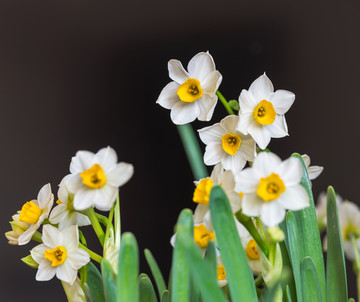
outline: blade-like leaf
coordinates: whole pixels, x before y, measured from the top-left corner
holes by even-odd
[[[146,274],[141,274],[139,277],[138,286],[139,284],[139,302],[157,302],[156,294],[155,293],[154,288],[150,279]]]
[[[290,289],[290,288],[287,284],[285,291],[285,302],[292,302],[291,294]]]
[[[284,240],[283,242],[280,242],[280,246],[283,262],[283,269],[281,277],[282,277],[282,281],[286,279],[285,285],[286,284],[286,290],[288,289],[289,294],[291,295],[290,302],[292,301],[296,302],[297,301],[296,296],[296,291],[294,278],[293,274],[292,267],[287,248],[286,247]]]
[[[117,283],[116,296],[117,302],[138,302],[138,279],[139,263],[138,248],[136,240],[133,234],[129,233],[123,233],[121,240],[119,257],[118,270]]]
[[[345,262],[344,254],[340,229],[339,224],[336,200],[336,195],[334,189],[330,186],[327,192],[327,292],[328,302],[343,301],[348,300],[347,280]]]
[[[183,246],[179,244],[178,235],[180,233],[184,233],[193,238],[193,218],[192,213],[189,209],[185,209],[180,213],[176,228],[177,240],[176,238],[175,247],[173,253],[172,269],[171,290],[171,302],[185,302],[190,301],[190,273],[189,264],[186,258],[185,250]]]
[[[104,289],[105,301],[110,302],[115,302],[116,300],[116,294],[115,275],[112,266],[109,261],[104,258],[103,258],[101,262],[101,268],[103,284]]]
[[[166,285],[163,277],[157,263],[150,250],[146,249],[144,251],[145,257],[150,268],[151,272],[156,284],[159,296],[160,298],[162,294],[166,289]]]
[[[161,298],[161,302],[170,302],[170,294],[168,290],[166,290],[162,293]]]
[[[87,265],[87,285],[93,299],[97,302],[102,302],[106,301],[105,299],[104,292],[103,281],[100,273],[96,267],[91,261]]]
[[[319,280],[315,265],[313,261],[310,257],[306,257],[301,263],[301,269],[300,267],[301,275],[303,301],[321,302],[322,300]],[[336,301],[340,301],[342,300],[338,300]]]
[[[216,249],[215,245],[213,241],[210,241],[207,247],[205,255],[205,259],[209,264],[213,271],[214,277],[217,273],[217,262]]]
[[[248,302],[257,301],[257,296],[255,288],[253,276],[248,264],[237,230],[234,219],[227,196],[220,186],[214,186],[211,191],[210,198],[210,207],[211,215],[218,243],[221,251],[221,255],[229,284],[231,298],[233,302],[241,301]]]

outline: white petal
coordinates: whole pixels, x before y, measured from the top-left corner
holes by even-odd
[[[180,61],[173,59],[168,62],[169,77],[174,81],[181,85],[183,83],[190,77],[183,67]]]
[[[280,115],[276,114],[276,117],[274,122],[270,125],[267,125],[263,127],[266,128],[270,134],[271,137],[275,138],[279,138],[284,137],[288,135],[288,130],[286,120],[284,115]]]
[[[110,171],[106,176],[107,180],[107,184],[115,187],[119,187],[126,183],[132,176],[134,172],[134,168],[132,164],[127,163],[123,162],[119,162],[115,167],[115,168]]]
[[[265,203],[257,196],[256,192],[255,194],[244,194],[242,201],[242,212],[246,215],[253,217],[259,216],[260,213],[263,205]]]
[[[231,171],[224,171],[220,176],[220,184],[222,187],[226,192],[234,192],[235,185],[235,181],[233,172]]]
[[[78,151],[75,156],[74,158],[73,156],[71,161],[70,168],[70,172],[73,174],[80,173],[88,169],[92,166],[93,159],[95,155],[94,153],[87,151]]]
[[[215,94],[222,80],[222,76],[217,70],[212,72],[211,72],[201,84],[201,88],[203,89],[203,93],[208,95],[212,98]]]
[[[342,230],[348,226],[350,224],[357,225],[360,223],[360,219],[359,214],[360,216],[359,208],[357,205],[351,202],[347,201],[345,201],[338,206],[338,210],[340,227]]]
[[[256,194],[260,179],[260,175],[257,173],[255,169],[251,168],[246,168],[239,173],[235,174],[236,188],[236,192],[241,192],[245,194],[254,193]]]
[[[271,139],[271,136],[267,128],[258,123],[254,120],[253,119],[254,122],[249,126],[248,131],[248,132],[253,138],[261,149],[265,149],[268,145]]]
[[[48,224],[43,226],[42,240],[43,242],[47,247],[54,248],[62,244],[62,238],[61,234],[57,228],[52,226]]]
[[[303,169],[301,163],[299,159],[295,157],[291,157],[278,164],[278,168],[274,169],[274,173],[278,174],[281,179],[282,179],[284,183],[286,188],[289,187],[294,186],[299,184],[303,175]]]
[[[268,100],[270,94],[275,91],[274,90],[272,83],[265,73],[264,74],[257,78],[251,85],[249,89],[249,93],[250,91],[254,96],[257,102],[259,102],[263,100]]]
[[[102,167],[104,171],[107,171],[117,164],[118,158],[117,160],[117,155],[114,149],[108,146],[108,147],[100,149],[96,154],[96,160],[98,164]]]
[[[76,222],[75,224],[77,224],[79,226],[84,226],[91,225],[91,223],[88,217],[88,216],[85,215],[80,213],[75,212],[73,213],[72,213],[75,218],[74,218]]]
[[[225,170],[231,170],[235,173],[240,172],[245,166],[247,161],[244,158],[241,153],[242,152],[238,150],[237,154],[233,155],[225,154],[227,155],[223,158],[222,163]]]
[[[61,245],[65,247],[68,252],[69,252],[73,249],[78,247],[79,242],[78,227],[74,225],[72,225],[65,228],[61,231],[62,235],[62,241]]]
[[[160,94],[156,103],[160,104],[163,107],[167,109],[171,109],[177,102],[181,101],[177,95],[177,91],[180,85],[177,83],[173,81],[173,82],[168,83],[163,89]]]
[[[220,177],[224,170],[222,164],[220,163],[221,164],[217,164],[213,169],[211,173],[210,177],[214,182],[214,184],[220,184],[221,179],[220,178]]]
[[[295,95],[291,92],[286,90],[276,90],[271,96],[268,101],[270,101],[273,105],[276,112],[276,113],[280,114],[284,114],[289,110],[293,103],[295,99]]]
[[[248,91],[244,89],[243,89],[240,94],[239,99],[240,113],[244,114],[245,113],[249,113],[252,115],[255,109],[259,102],[260,101],[256,100],[254,96]]]
[[[215,70],[215,64],[212,57],[209,53],[201,52],[200,52],[191,59],[188,64],[187,68],[191,78],[195,78],[202,82],[206,79],[209,74]]]
[[[67,206],[64,204],[60,204],[56,206],[51,212],[49,219],[52,224],[57,224],[61,221],[65,219],[66,219],[67,213]]]
[[[199,114],[198,119],[201,121],[209,121],[212,117],[215,107],[217,103],[218,97],[215,95],[212,97],[204,94],[200,99],[196,101],[200,111]]]
[[[77,192],[74,196],[73,205],[75,210],[76,210],[80,211],[85,210],[93,206],[96,193],[96,190],[88,189],[84,186],[83,187],[83,188]]]
[[[242,133],[246,135],[249,133],[249,128],[251,128],[254,123],[257,123],[253,117],[253,115],[248,113],[243,113],[239,112],[239,121],[237,126],[237,130]]]
[[[64,180],[64,182],[66,185],[69,191],[70,192],[74,194],[83,189],[84,187],[84,185],[80,176],[80,174],[70,174],[66,176],[66,180]]]
[[[220,123],[216,123],[216,124],[198,130],[200,138],[204,144],[209,145],[207,144],[218,142],[216,143],[221,143],[222,139],[222,136],[226,134],[226,132],[220,125]]]
[[[256,170],[260,173],[261,173],[262,177],[266,177],[278,170],[279,167],[282,162],[280,158],[275,154],[270,152],[260,152],[254,160],[252,168]]]
[[[253,138],[249,135],[240,135],[241,139],[241,143],[240,148],[238,152],[242,152],[241,153],[245,160],[249,161],[253,161],[256,155],[256,143]]]
[[[227,197],[228,197],[232,212],[232,213],[236,213],[237,212],[241,209],[242,205],[242,199],[239,195],[239,194],[233,191],[231,192],[226,192]]]
[[[66,183],[69,178],[70,175],[68,175],[64,177],[59,186],[58,192],[57,195],[58,199],[65,205],[67,205],[68,201],[69,195],[68,189]]]
[[[184,102],[182,101],[175,104],[172,109],[170,115],[173,122],[173,123],[181,125],[181,124],[185,124],[189,123],[193,121],[199,116],[200,112],[200,110],[197,104],[198,99],[197,101],[190,103]]]
[[[57,278],[63,281],[68,283],[73,284],[77,276],[77,270],[72,267],[70,263],[71,262],[65,261],[63,264],[57,267],[56,268],[56,274]]]
[[[299,184],[299,185],[286,188],[286,191],[283,193],[281,195],[277,201],[284,208],[290,210],[295,211],[303,209],[308,206],[309,206],[309,197],[305,189]]]
[[[221,144],[217,143],[212,143],[208,145],[207,144],[206,149],[204,155],[204,163],[207,165],[215,165],[222,161],[225,155]]]
[[[95,194],[94,204],[96,208],[102,211],[110,211],[110,210],[114,203],[118,191],[118,187],[106,186],[105,186],[98,190],[98,191],[96,195]]]
[[[308,168],[310,166],[311,162],[309,155],[305,154],[301,155],[302,159],[304,162],[306,168]]]
[[[198,204],[198,205],[195,210],[193,218],[194,218],[194,222],[195,224],[199,224],[203,223],[204,218],[206,214],[209,210],[209,206],[208,205]]]
[[[344,241],[343,244],[344,253],[348,260],[353,261],[355,258],[354,248],[352,242],[350,241]]]
[[[239,120],[239,116],[233,115],[229,115],[220,121],[220,126],[227,130],[226,133],[231,133],[235,134],[236,130]]]
[[[51,266],[51,265],[50,261],[46,260],[44,260],[40,263],[36,276],[36,280],[39,281],[46,281],[50,280],[54,277],[56,272],[56,268]]]
[[[18,245],[24,245],[28,243],[31,239],[33,235],[37,230],[38,228],[37,224],[31,224],[27,230],[21,234],[18,238]]]
[[[44,252],[49,248],[44,245],[45,244],[41,244],[35,247],[30,251],[32,259],[33,258],[39,265],[44,259]]]
[[[89,254],[84,250],[80,248],[77,248],[77,249],[68,255],[67,259],[73,268],[77,270],[79,269],[88,263],[90,260]]]
[[[284,220],[285,216],[285,209],[276,201],[271,201],[273,202],[264,203],[262,208],[261,209],[260,218],[263,223],[267,226],[272,227],[272,226],[276,226]]]
[[[325,167],[319,166],[312,166],[307,169],[308,175],[310,180],[313,180],[317,178],[322,172],[324,168]]]
[[[51,188],[50,184],[45,184],[40,190],[37,197],[39,207],[42,209],[48,204],[53,197],[51,192]]]

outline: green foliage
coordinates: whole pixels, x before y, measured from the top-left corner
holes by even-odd
[[[145,257],[150,268],[151,272],[156,284],[159,296],[160,298],[162,294],[166,289],[166,285],[162,274],[155,259],[152,254],[150,250],[146,249],[144,251]]]
[[[139,289],[139,302],[157,302],[156,294],[155,293],[154,288],[150,279],[146,274],[141,274],[139,277],[138,283]]]
[[[104,258],[103,258],[101,262],[101,268],[103,284],[105,295],[105,301],[108,302],[115,302],[116,300],[116,277],[111,265],[109,261]]]
[[[100,273],[93,263],[89,262],[86,267],[87,271],[87,277],[86,286],[88,290],[86,294],[87,299],[91,298],[91,301],[101,302],[105,302],[106,301],[104,293],[104,289],[102,281],[102,277]]]
[[[306,257],[301,263],[300,267],[301,279],[302,291],[303,301],[307,301],[320,302],[322,301],[320,286],[318,276],[314,262],[310,257]]]

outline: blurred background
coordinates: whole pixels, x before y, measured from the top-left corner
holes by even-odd
[[[143,248],[150,248],[166,276],[169,272],[172,250],[169,241],[180,210],[186,207],[194,209],[192,176],[175,127],[170,120],[170,111],[155,104],[160,91],[169,81],[167,69],[167,61],[173,58],[181,60],[184,66],[197,52],[209,50],[224,80],[219,89],[229,99],[237,99],[242,89],[248,89],[251,82],[265,71],[277,89],[286,89],[296,93],[296,101],[286,116],[290,136],[282,139],[273,139],[269,147],[284,159],[294,152],[310,154],[313,164],[325,166],[324,172],[313,184],[315,198],[331,183],[340,195],[358,203],[357,183],[360,168],[357,156],[360,103],[359,87],[360,51],[359,31],[360,25],[360,5],[358,1],[335,2],[325,1],[180,1],[104,1],[100,4],[92,1],[0,1],[0,109],[1,167],[0,182],[1,194],[0,229],[2,234],[11,229],[8,222],[24,202],[34,199],[42,186],[50,181],[54,194],[62,177],[69,173],[69,164],[78,149],[97,151],[102,147],[110,145],[118,152],[119,160],[132,163],[136,171],[130,182],[121,188],[121,210],[123,231],[133,231],[139,243],[141,258],[141,271],[150,272],[143,258]],[[20,247],[8,245],[4,235],[0,241],[0,281],[2,301],[66,301],[58,279],[47,282],[35,282],[36,271],[23,264],[19,259],[28,255],[33,243]],[[219,121],[226,113],[219,102],[211,123],[194,122],[194,128],[199,129]],[[350,296],[356,296],[354,276],[348,265],[348,278],[351,284]],[[99,250],[97,240],[88,239],[89,248]]]

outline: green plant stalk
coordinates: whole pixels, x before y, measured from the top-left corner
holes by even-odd
[[[262,235],[263,240],[264,240],[266,245],[268,245],[268,241],[263,225],[259,217],[256,217],[255,219],[258,227],[259,227],[261,235]]]
[[[227,101],[224,96],[223,96],[219,90],[218,91],[217,89],[216,94],[223,105],[227,111],[230,115],[235,115],[234,111],[232,109],[229,105]]]
[[[115,217],[114,225],[115,229],[115,244],[116,246],[120,246],[121,234],[121,222],[120,207],[119,192],[117,192],[117,196],[116,199],[114,212],[116,213],[114,215]]]
[[[262,238],[254,224],[251,218],[243,214],[239,210],[235,215],[239,222],[244,225],[244,226],[248,231],[253,238],[261,249],[267,258],[269,258],[269,249],[267,245],[263,239]]]
[[[95,212],[96,217],[100,223],[104,225],[106,227],[108,223],[108,218],[105,216]]]
[[[101,226],[94,210],[94,208],[90,207],[86,212],[91,222],[93,228],[102,246],[104,245],[104,241],[105,235],[103,230]]]
[[[31,239],[39,243],[43,243],[42,238],[42,234],[40,232],[36,231],[33,235]]]
[[[203,156],[197,139],[191,125],[189,123],[184,125],[177,125],[177,128],[189,163],[194,177],[197,180],[204,178],[208,176],[207,168],[205,166],[203,162]]]
[[[80,243],[79,242],[79,247],[85,250],[90,256],[90,258],[99,263],[101,263],[101,260],[104,258],[102,257],[89,249]]]
[[[354,262],[354,268],[357,278],[357,285],[358,301],[360,298],[360,256],[355,236],[352,233],[351,236],[351,241],[353,246],[355,259]]]

